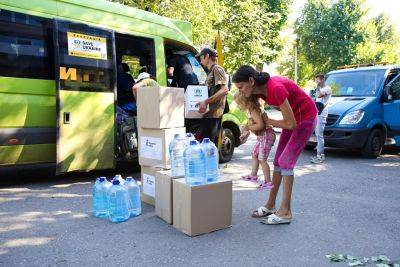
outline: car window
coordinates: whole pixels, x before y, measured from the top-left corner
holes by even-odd
[[[398,76],[397,76],[395,80],[391,83],[390,88],[391,86],[392,96],[392,100],[399,100],[400,98],[400,75]]]

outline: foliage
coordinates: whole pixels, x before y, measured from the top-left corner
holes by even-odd
[[[195,45],[200,46],[213,46],[217,30],[220,30],[223,40],[225,67],[230,73],[243,64],[253,64],[269,62],[275,59],[283,46],[279,36],[279,32],[286,23],[290,5],[293,0],[198,0],[194,1],[188,0],[170,0],[162,1],[156,0],[152,1],[138,0],[111,0],[113,1],[128,5],[149,11],[163,16],[190,21],[193,27],[193,40]]]

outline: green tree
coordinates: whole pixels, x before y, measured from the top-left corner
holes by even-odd
[[[286,22],[290,4],[292,0],[198,0],[171,0],[161,1],[157,0],[153,1],[139,0],[111,0],[117,2],[153,12],[160,15],[177,19],[187,20],[192,23],[193,31],[193,43],[198,46],[213,45],[217,31],[220,30],[223,40],[225,68],[231,72],[241,65],[247,63],[256,65],[257,63],[270,62],[276,58],[283,46],[279,36],[279,32]]]
[[[330,70],[335,69],[339,66],[349,64],[353,62],[356,55],[355,51],[358,44],[363,42],[364,35],[360,26],[360,20],[365,15],[364,0],[340,0],[336,1],[320,0],[309,0],[303,10],[302,14],[295,24],[295,31],[299,39],[299,51],[312,66],[315,72],[326,72]],[[307,79],[312,77],[303,77]]]

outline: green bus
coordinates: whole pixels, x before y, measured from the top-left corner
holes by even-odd
[[[168,55],[175,51],[186,51],[196,54],[196,49],[192,43],[191,23],[166,18],[144,11],[119,4],[101,0],[36,0],[26,1],[0,0],[0,169],[15,168],[40,164],[55,164],[57,174],[73,171],[83,171],[115,168],[118,155],[116,116],[116,93],[117,63],[127,63],[131,68],[132,75],[136,75],[139,70],[145,68],[157,81],[162,87],[167,85],[166,63]],[[234,114],[226,114],[223,120],[223,136],[220,149],[223,161],[229,160],[233,153],[234,147],[239,145],[240,123]]]

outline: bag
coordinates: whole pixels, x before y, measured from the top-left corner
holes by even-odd
[[[315,104],[316,106],[318,111],[318,115],[321,115],[322,111],[324,110],[325,106],[322,102],[316,101],[315,100]]]

